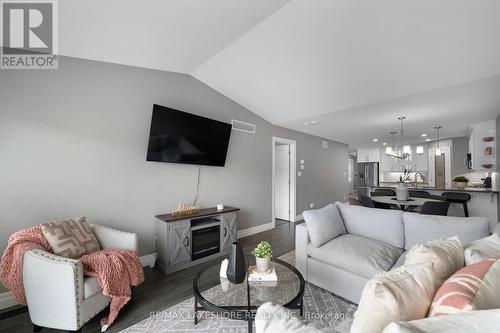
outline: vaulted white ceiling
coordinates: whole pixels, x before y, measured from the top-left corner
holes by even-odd
[[[81,58],[183,73],[190,73],[236,39],[258,24],[290,0],[105,0],[59,0],[60,40],[60,54]]]
[[[500,1],[488,0],[353,0],[294,0],[197,69],[193,75],[273,123],[352,144],[370,143],[368,139],[388,132],[392,125],[397,128],[397,115],[406,115],[409,133],[416,122],[424,122],[427,129],[439,122],[444,128],[443,134],[464,134],[470,120],[479,119],[491,116],[493,107],[499,114],[498,90],[489,89],[481,102],[475,95],[486,93],[474,90],[475,85],[470,86],[465,99],[462,89],[437,99],[431,92],[428,96],[419,94],[500,74]],[[303,121],[316,119],[320,124],[313,127],[305,127]],[[373,104],[390,100],[398,100],[387,104]],[[454,128],[447,133],[447,127]]]
[[[435,124],[443,125],[443,136],[465,135],[468,124],[494,118],[500,111],[500,37],[500,0],[252,0],[69,0],[60,2],[60,54],[83,58],[190,74],[264,118],[275,124],[358,146],[369,144],[373,137],[382,137],[397,126],[398,115],[407,115],[407,133],[416,137],[423,131],[430,132]],[[310,120],[318,121],[317,126],[304,126]]]

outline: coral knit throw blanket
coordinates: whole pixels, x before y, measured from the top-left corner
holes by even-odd
[[[85,275],[97,277],[104,295],[111,297],[110,312],[108,317],[101,320],[101,325],[106,327],[112,324],[121,309],[131,299],[131,286],[136,286],[144,282],[144,274],[138,254],[134,251],[119,249],[106,249],[80,257],[82,262]],[[48,252],[52,252],[51,248],[44,236],[40,226],[36,226],[29,229],[18,231],[9,238],[8,245],[5,251],[0,264],[0,282],[10,290],[20,304],[26,304],[26,300],[23,283],[23,260],[25,252],[34,249],[40,249]]]

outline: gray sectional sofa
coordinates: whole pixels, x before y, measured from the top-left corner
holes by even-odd
[[[490,223],[486,218],[478,217],[465,218],[424,215],[403,212],[395,210],[373,209],[337,202],[317,210],[304,211],[303,215],[306,223],[296,225],[296,266],[307,281],[330,291],[355,303],[359,303],[364,284],[378,272],[387,271],[404,263],[406,251],[415,245],[436,239],[451,237],[457,235],[464,244],[490,235]]]

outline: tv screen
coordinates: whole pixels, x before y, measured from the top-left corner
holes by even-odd
[[[178,163],[219,166],[224,166],[227,152],[231,129],[230,124],[195,115],[155,104],[153,108],[148,149],[147,154],[147,161]]]

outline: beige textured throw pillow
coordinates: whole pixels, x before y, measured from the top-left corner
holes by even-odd
[[[423,264],[409,265],[402,266],[396,269],[378,274],[368,281],[364,288],[358,309],[354,315],[354,320],[350,333],[379,333],[390,323],[394,321],[407,321],[425,318],[431,304],[434,294],[438,287],[436,283],[436,273],[434,272],[432,263],[427,263]]]
[[[64,257],[76,259],[86,254],[100,250],[99,244],[95,236],[86,221],[86,218],[84,216],[71,219],[54,221],[47,223],[41,225],[42,231],[45,237],[49,243],[54,253]]]
[[[464,249],[465,260],[466,266],[491,258],[500,257],[500,237],[497,233],[491,234],[491,236],[477,240],[465,246]]]
[[[449,277],[464,266],[464,251],[461,241],[456,237],[431,241],[423,245],[416,245],[410,249],[406,257],[405,265],[423,263],[432,263],[437,274],[439,286]]]

